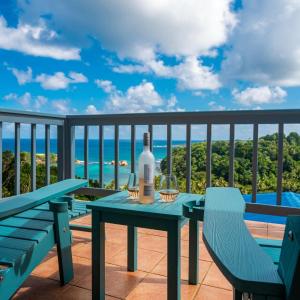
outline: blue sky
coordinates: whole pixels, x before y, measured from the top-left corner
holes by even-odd
[[[51,0],[0,1],[0,107],[14,109],[65,114],[119,113],[165,111],[192,111],[300,108],[300,32],[290,28],[300,28],[300,2],[292,0],[264,0],[242,1],[220,0],[192,0],[188,1],[178,0],[145,1],[132,0],[124,2],[115,1]]]

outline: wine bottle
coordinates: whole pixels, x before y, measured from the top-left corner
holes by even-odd
[[[139,158],[139,203],[146,204],[154,202],[154,176],[155,160],[153,155],[150,149],[150,136],[149,132],[144,133],[143,140],[144,148]]]

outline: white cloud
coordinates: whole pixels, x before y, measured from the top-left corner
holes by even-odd
[[[35,110],[40,111],[42,109],[46,110],[44,106],[45,105],[47,104],[48,100],[46,97],[42,96],[37,96],[35,100],[34,106]]]
[[[73,108],[71,104],[72,104],[70,100],[66,99],[56,99],[51,101],[47,98],[41,95],[35,96],[28,92],[27,92],[22,95],[14,94],[16,93],[10,93],[2,98],[6,101],[13,101],[21,106],[21,109],[25,109],[31,111],[45,112],[49,113],[50,112],[58,114],[72,114],[77,113],[77,109]]]
[[[32,25],[20,22],[17,27],[9,27],[3,16],[0,16],[0,49],[12,50],[35,56],[50,57],[55,59],[68,60],[80,59],[80,52],[79,48],[71,47],[57,44],[58,37],[55,31],[47,29],[44,21],[40,20],[37,25]],[[39,20],[39,16],[38,18],[34,20]]]
[[[32,73],[32,69],[28,66],[26,71],[20,70],[15,68],[7,67],[8,70],[11,71],[16,78],[19,84],[22,85],[32,82],[39,82],[44,89],[54,90],[65,89],[71,84],[80,83],[84,83],[88,82],[88,78],[81,73],[70,71],[68,75],[66,75],[62,72],[57,72],[52,75],[50,75],[43,73],[33,78]]]
[[[217,75],[213,73],[209,67],[205,66],[195,57],[187,57],[182,63],[169,68],[169,73],[166,77],[178,79],[178,88],[185,90],[204,90],[202,89],[213,90],[220,88],[220,83]]]
[[[108,0],[98,1],[83,1],[71,0],[64,2],[57,0],[34,0],[30,1],[22,1],[20,5],[24,22],[38,19],[40,15],[51,14],[53,20],[51,24],[57,32],[61,30],[66,38],[79,46],[91,36],[99,40],[104,48],[117,52],[120,57],[127,57],[142,60],[153,59],[157,52],[171,56],[185,56],[206,54],[216,47],[225,43],[229,32],[235,24],[235,17],[230,9],[232,0],[192,0],[188,2],[181,0],[141,1],[137,0],[125,1],[112,1]]]
[[[178,111],[183,109],[179,108],[177,104],[177,100],[175,96],[173,96],[169,99],[164,99],[156,90],[153,83],[149,82],[145,80],[138,85],[129,87],[125,92],[120,91],[115,87],[111,81],[97,79],[97,85],[108,93],[108,98],[104,104],[103,109],[98,110],[95,105],[88,105],[86,109],[86,113],[92,113],[90,114],[101,113],[141,113],[153,111]]]
[[[23,85],[27,83],[32,82],[32,69],[29,67],[27,67],[27,70],[23,71],[24,70],[19,70],[15,68],[13,68],[7,67],[7,69],[11,71],[16,78],[19,84],[22,85]]]
[[[88,114],[97,114],[101,113],[99,110],[98,111],[95,105],[88,105],[85,111],[87,115]]]
[[[247,88],[243,91],[239,91],[235,88],[232,93],[234,97],[235,100],[240,104],[244,106],[260,105],[272,103],[280,103],[284,101],[286,96],[287,96],[287,92],[281,88],[277,87],[262,86],[260,87]]]
[[[105,105],[104,111],[111,113],[126,113],[133,112],[138,113],[150,111],[154,108],[163,105],[163,100],[157,92],[151,82],[143,81],[140,85],[134,86],[129,87],[127,91],[123,93],[119,91],[111,93],[109,98]]]
[[[236,80],[243,80],[253,82],[257,84],[266,85],[287,87],[300,86],[300,1],[294,0],[283,0],[269,1],[253,0],[253,1],[243,1],[243,8],[239,15],[239,24],[236,28],[229,43],[232,45],[231,50],[226,54],[227,58],[223,64],[223,77],[225,81]]]
[[[21,105],[22,109],[39,111],[45,107],[43,107],[48,101],[47,97],[41,96],[37,96],[35,97],[30,94],[32,93],[27,92],[22,95],[19,95],[15,93],[11,93],[3,97],[4,100],[9,101],[14,101],[20,105]]]
[[[219,104],[214,101],[210,101],[208,104],[208,105],[210,108],[210,110],[215,111],[223,111],[227,108],[224,106]]]
[[[6,95],[2,98],[7,101],[12,100],[17,100],[15,99],[19,96],[18,95],[14,93],[10,93]]]
[[[71,107],[71,102],[68,100],[63,99],[59,99],[57,100],[53,100],[51,103],[52,108],[54,109],[56,113],[61,114],[65,114],[63,115],[69,114],[73,114],[77,112],[77,110],[76,109]]]
[[[10,101],[14,101],[18,103],[24,108],[29,108],[31,103],[32,98],[30,93],[27,92],[22,95],[20,95],[20,96],[14,93],[11,93],[3,97],[4,100]]]
[[[104,80],[96,79],[95,81],[96,85],[100,88],[106,93],[111,93],[116,91],[116,87],[112,84],[112,82],[108,80]]]
[[[44,89],[53,90],[66,89],[71,84],[80,83],[84,83],[88,81],[88,80],[83,74],[74,72],[70,72],[67,77],[63,72],[56,72],[55,74],[51,75],[50,75],[43,73],[37,76],[35,80],[37,82],[39,82]]]
[[[138,73],[146,73],[150,72],[150,68],[145,65],[133,64],[119,64],[115,66],[113,66],[112,70],[117,73],[125,73],[129,74]]]
[[[221,85],[218,75],[214,73],[212,69],[206,66],[195,56],[188,56],[183,59],[180,63],[173,65],[167,65],[161,60],[152,60],[143,62],[145,65],[120,65],[113,67],[113,70],[119,73],[154,73],[157,77],[176,79],[178,83],[178,88],[182,90],[191,90],[195,91],[206,90],[214,90],[219,89]]]
[[[160,111],[173,112],[181,112],[185,111],[185,109],[178,106],[178,101],[175,95],[173,95],[167,100],[166,107],[165,109],[160,109]]]

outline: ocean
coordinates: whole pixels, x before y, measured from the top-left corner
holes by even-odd
[[[129,166],[119,166],[119,181],[121,185],[126,183],[130,172],[131,160],[131,140],[120,139],[119,144],[119,160],[126,160]],[[114,139],[106,139],[104,142],[104,183],[110,183],[114,178],[114,165],[109,164],[114,158]],[[99,173],[99,144],[98,140],[90,139],[89,142],[89,177],[92,179],[98,179]],[[166,141],[160,140],[153,140],[153,152],[158,167],[160,162],[167,155],[167,146]],[[77,139],[75,142],[75,159],[82,162],[84,158],[84,139]],[[7,150],[14,151],[14,139],[3,139],[3,151]],[[36,153],[45,153],[45,144],[44,139],[37,139],[36,144]],[[30,139],[21,139],[21,151],[26,152],[30,152]],[[136,140],[136,163],[138,162],[138,158],[143,148],[143,144],[142,140]],[[84,168],[82,164],[76,164],[75,172],[78,177],[83,177]],[[50,144],[50,153],[57,153],[57,139],[51,139]],[[179,140],[175,140],[171,142],[173,147],[185,145],[185,141]]]

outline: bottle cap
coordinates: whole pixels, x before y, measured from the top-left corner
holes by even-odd
[[[145,134],[144,132],[143,138],[143,142],[144,146],[149,146],[150,144],[150,134],[151,133],[147,132]]]

